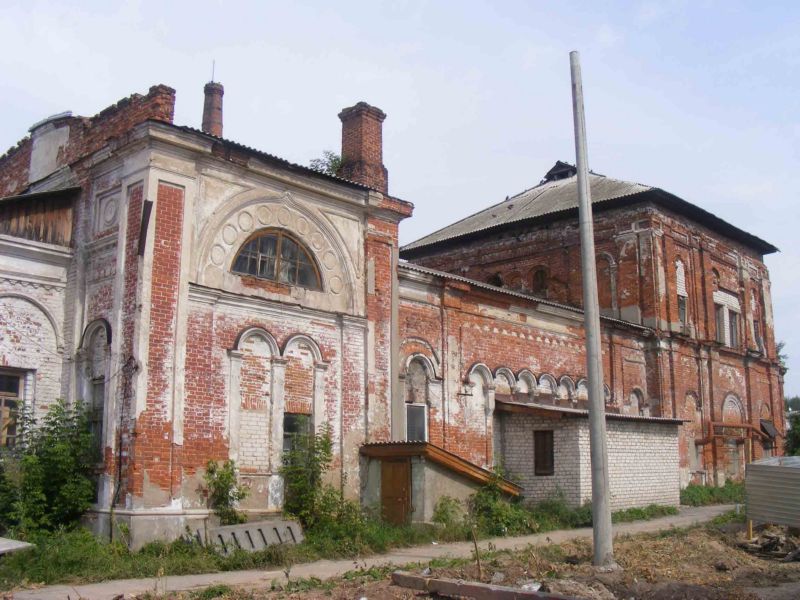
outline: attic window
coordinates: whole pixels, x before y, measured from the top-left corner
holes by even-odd
[[[276,281],[281,283],[298,286],[313,290],[321,290],[319,271],[311,254],[302,244],[283,230],[267,230],[258,233],[247,241],[239,251],[234,261],[232,271],[244,275],[249,275],[261,279]]]

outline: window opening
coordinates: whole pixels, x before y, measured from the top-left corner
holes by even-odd
[[[553,430],[538,430],[534,432],[534,467],[536,476],[550,476],[554,474],[554,443]]]
[[[254,276],[260,279],[270,280],[314,290],[321,289],[319,271],[309,251],[299,242],[283,231],[271,231],[257,235],[244,244],[234,260],[232,271],[241,274]]]
[[[406,404],[406,441],[427,441],[427,414],[426,405],[414,404]]]
[[[309,416],[305,414],[293,413],[285,413],[283,420],[283,443],[282,447],[285,459],[291,451],[297,449],[299,440],[302,436],[311,434],[311,429]]]
[[[21,392],[23,388],[22,381],[22,375],[18,373],[8,372],[0,372],[0,445],[4,447],[14,447],[17,437],[17,418],[21,400]]]

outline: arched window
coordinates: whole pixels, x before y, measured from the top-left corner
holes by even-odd
[[[688,296],[686,278],[685,266],[682,260],[678,258],[675,263],[678,316],[681,329],[685,330],[687,323],[687,300]]]
[[[237,273],[314,290],[321,289],[319,270],[311,254],[300,242],[283,230],[267,230],[258,233],[247,241],[239,251],[234,261],[232,271]]]
[[[425,365],[420,359],[414,359],[409,363],[405,378],[406,427],[406,441],[428,441],[428,417],[427,413],[428,403],[428,373]]]

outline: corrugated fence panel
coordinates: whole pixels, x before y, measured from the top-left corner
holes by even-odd
[[[774,457],[747,464],[745,481],[747,517],[757,523],[772,523],[800,527],[800,457]]]

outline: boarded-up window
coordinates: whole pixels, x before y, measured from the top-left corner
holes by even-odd
[[[680,260],[676,260],[676,288],[678,296],[686,297],[688,296],[686,283],[686,279],[685,268],[684,263]]]
[[[549,476],[554,474],[554,451],[553,430],[540,430],[534,432],[534,467],[536,476]]]

